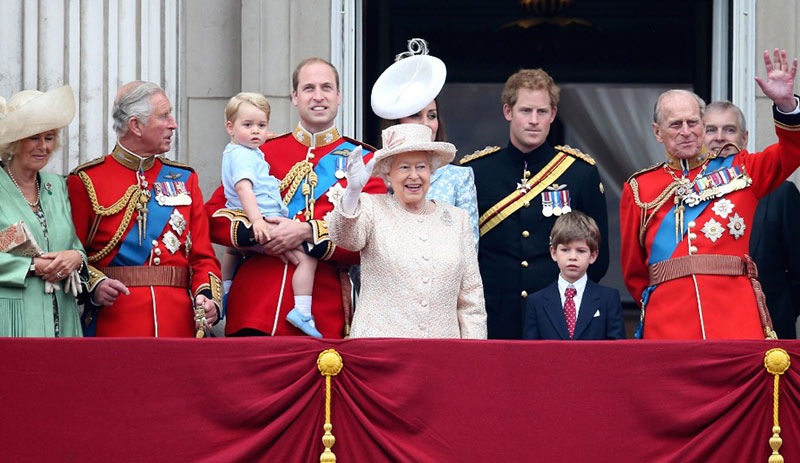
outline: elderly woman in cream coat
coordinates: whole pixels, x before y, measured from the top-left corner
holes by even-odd
[[[330,235],[335,244],[354,251],[360,251],[362,283],[360,300],[351,325],[351,337],[463,338],[485,339],[487,334],[483,289],[468,214],[463,210],[439,201],[425,199],[434,169],[451,162],[456,148],[450,143],[431,141],[431,128],[417,124],[400,124],[382,131],[383,149],[377,151],[372,161],[365,165],[358,147],[349,155],[347,169],[348,185],[341,197],[335,200],[329,224]],[[361,190],[374,170],[376,174],[389,181],[394,191],[391,195],[362,195]]]

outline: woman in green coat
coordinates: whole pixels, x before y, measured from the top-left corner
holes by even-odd
[[[86,255],[75,233],[64,178],[42,171],[59,145],[60,129],[69,124],[75,113],[74,96],[69,85],[44,93],[33,90],[20,91],[7,102],[0,97],[0,162],[3,171],[0,175],[0,263],[0,336],[33,337],[55,337],[82,336],[76,297],[81,287],[79,274],[85,263]]]

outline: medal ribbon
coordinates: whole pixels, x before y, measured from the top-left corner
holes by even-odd
[[[675,238],[675,206],[672,206],[665,216],[658,228],[651,247],[648,265],[651,265],[666,260],[672,257],[679,243]],[[709,205],[711,201],[704,201],[694,206],[686,206],[684,216],[685,223],[695,220],[705,209]],[[734,156],[730,156],[726,158],[716,158],[709,161],[708,168],[716,170],[723,167],[728,167],[732,164]],[[683,233],[685,236],[685,229]]]
[[[571,165],[575,161],[574,157],[559,151],[541,170],[528,180],[526,185],[530,188],[526,191],[516,190],[484,212],[479,219],[480,235],[483,236],[500,223],[523,206],[527,202],[539,195],[549,185],[555,182]]]
[[[147,204],[148,212],[146,229],[143,234],[142,245],[139,245],[137,225],[136,221],[131,221],[131,225],[124,238],[120,243],[119,250],[108,266],[129,266],[142,265],[146,263],[153,247],[151,242],[158,239],[169,220],[175,206],[162,206],[157,203],[154,193]],[[157,177],[156,182],[167,182],[167,175],[185,174],[189,172],[174,166],[163,165]]]

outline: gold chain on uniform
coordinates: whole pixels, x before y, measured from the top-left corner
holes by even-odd
[[[126,190],[124,195],[112,205],[108,207],[101,206],[91,180],[88,175],[83,172],[79,172],[78,175],[85,187],[91,203],[93,211],[96,215],[103,217],[115,215],[125,208],[125,212],[120,226],[104,248],[94,254],[86,256],[89,262],[96,262],[110,253],[116,246],[119,242],[130,221],[141,194],[141,190],[138,185],[132,185]]]
[[[679,180],[675,180],[666,186],[666,187],[653,201],[646,203],[641,201],[638,188],[638,183],[635,179],[631,179],[629,183],[631,187],[635,204],[642,209],[642,214],[640,220],[639,241],[641,246],[644,246],[644,239],[645,231],[649,223],[655,215],[658,210],[668,201],[680,184]],[[652,208],[652,211],[648,216],[647,211]]]
[[[302,181],[306,180],[306,184],[303,184],[301,192],[305,198],[305,216],[308,221],[314,217],[314,206],[315,202],[314,195],[314,188],[318,183],[317,175],[313,170],[313,165],[306,159],[295,164],[280,183],[279,188],[281,191],[286,190],[283,201],[286,206],[290,203]]]

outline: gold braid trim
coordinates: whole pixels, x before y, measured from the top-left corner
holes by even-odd
[[[631,187],[635,204],[642,209],[642,213],[640,222],[639,239],[640,245],[644,247],[644,240],[646,228],[656,213],[673,195],[680,184],[678,181],[672,181],[652,202],[642,202],[640,196],[638,188],[638,183],[635,178],[631,178],[627,181]],[[652,212],[648,213],[647,211],[652,209]]]
[[[459,165],[463,165],[473,160],[478,159],[485,156],[494,153],[502,149],[498,146],[488,146],[481,150],[477,150],[472,153],[465,156],[459,161]]]
[[[328,223],[324,220],[317,219],[313,219],[308,221],[312,229],[312,242],[315,246],[325,241],[329,241],[329,234]]]
[[[220,307],[222,306],[222,298],[224,294],[221,280],[215,273],[208,272],[208,275],[211,289],[212,297],[217,306]]]
[[[579,149],[571,147],[568,145],[560,145],[555,147],[556,151],[561,151],[569,154],[582,160],[591,165],[596,165],[595,161],[592,157],[587,154],[580,151]]]
[[[280,191],[287,190],[284,196],[283,201],[285,205],[288,205],[295,194],[297,189],[304,178],[311,172],[313,172],[313,165],[306,159],[295,164],[280,183],[279,187]]]
[[[121,239],[131,220],[135,207],[139,200],[141,194],[141,190],[138,185],[132,185],[128,188],[123,196],[108,208],[101,206],[91,180],[88,175],[83,172],[79,172],[78,175],[84,185],[90,200],[93,211],[97,216],[104,217],[114,215],[125,209],[122,221],[120,226],[106,246],[96,253],[88,256],[88,261],[94,263],[106,256],[114,249]]]
[[[106,279],[106,275],[101,271],[95,267],[89,264],[88,269],[89,278],[86,284],[88,292],[93,292],[98,283],[103,280]]]

